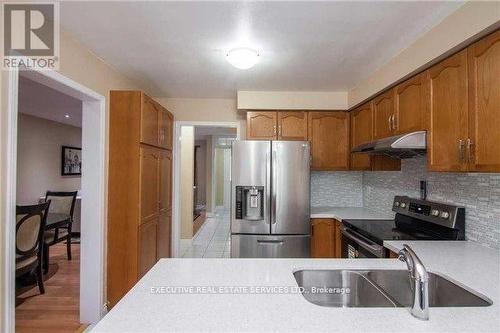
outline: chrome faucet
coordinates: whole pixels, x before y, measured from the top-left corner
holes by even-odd
[[[413,304],[411,308],[411,314],[415,317],[422,320],[429,320],[429,300],[428,283],[429,279],[427,271],[420,259],[411,248],[411,247],[406,244],[402,244],[404,248],[399,251],[398,258],[400,260],[406,262],[408,268],[413,291]]]

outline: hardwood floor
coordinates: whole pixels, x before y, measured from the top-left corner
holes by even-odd
[[[50,264],[48,274],[44,277],[45,291],[45,295],[40,295],[37,286],[25,291],[16,298],[16,333],[21,332],[33,332],[40,333],[45,332],[49,333],[83,331],[84,327],[79,322],[79,290],[80,268],[80,248],[79,244],[72,244],[72,260],[68,261],[66,255],[66,245],[63,243],[50,247]]]

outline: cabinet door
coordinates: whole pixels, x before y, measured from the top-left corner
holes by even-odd
[[[366,103],[351,112],[351,149],[361,144],[372,141],[372,119],[373,117],[371,103]],[[371,163],[369,154],[360,153],[351,153],[351,170],[371,170]]]
[[[425,116],[428,106],[428,99],[426,98],[425,81],[425,74],[420,74],[400,84],[394,88],[395,104],[395,109],[394,126],[396,134],[402,134],[425,129]]]
[[[278,112],[278,140],[296,140],[303,141],[307,140],[307,112],[294,111],[296,112]]]
[[[163,258],[171,258],[171,216],[170,212],[166,213],[160,214],[158,224],[157,247],[158,255],[158,259]]]
[[[468,134],[467,80],[467,50],[463,50],[432,67],[427,72],[427,82],[430,99],[428,127],[428,171],[464,171],[468,168],[465,159],[465,142]]]
[[[469,87],[469,137],[471,141],[468,143],[469,171],[496,172],[500,172],[500,51],[500,31],[497,31],[469,47],[468,49]]]
[[[158,145],[158,132],[159,110],[157,105],[151,98],[144,94],[143,95],[143,99],[141,111],[141,124],[140,139],[141,143],[143,143],[155,146]]]
[[[157,222],[158,218],[154,218],[146,222],[138,227],[139,246],[138,265],[138,278],[140,278],[148,271],[153,267],[157,260]]]
[[[159,205],[160,213],[168,211],[171,211],[172,203],[172,155],[171,151],[161,151],[159,161]]]
[[[159,115],[159,146],[166,149],[172,149],[173,133],[173,115],[165,109],[162,109]]]
[[[335,234],[335,258],[342,258],[342,233],[341,228],[342,230],[342,224],[340,221],[336,220],[334,220]]]
[[[335,225],[334,220],[330,219],[311,219],[311,258],[333,258],[336,256],[335,237]]]
[[[275,140],[277,137],[277,112],[271,112],[247,112],[247,131],[246,135],[248,140]]]
[[[308,112],[308,136],[311,146],[312,159],[311,166],[312,170],[348,170],[350,153],[349,144],[349,113],[340,111],[334,111],[330,112]]]
[[[141,223],[146,220],[158,215],[159,203],[159,155],[156,149],[148,147],[140,147],[140,201]],[[126,193],[122,194],[126,196]]]
[[[388,91],[377,97],[373,101],[374,133],[373,131],[374,139],[378,139],[394,135],[391,118],[394,114],[394,104],[393,91],[392,89]]]

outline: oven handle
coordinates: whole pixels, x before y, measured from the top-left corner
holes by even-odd
[[[371,251],[379,254],[382,255],[383,247],[379,245],[375,244],[368,244],[369,240],[357,233],[348,228],[343,228],[342,230],[342,234],[348,238],[354,241],[363,247]]]

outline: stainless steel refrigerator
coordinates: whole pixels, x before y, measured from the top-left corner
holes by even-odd
[[[234,141],[232,148],[231,189],[231,257],[240,258],[305,258],[310,256],[310,146],[308,141]]]

